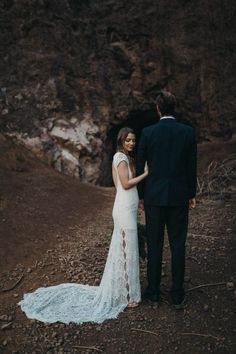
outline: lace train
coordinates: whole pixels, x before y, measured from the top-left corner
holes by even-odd
[[[140,301],[139,266],[137,231],[137,215],[138,197],[136,187],[126,191],[122,187],[120,182],[118,182],[117,192],[113,210],[114,227],[111,242],[105,267],[101,282],[99,286],[92,286],[73,283],[67,283],[44,288],[40,288],[32,293],[24,294],[24,299],[18,303],[26,314],[28,318],[35,319],[45,322],[51,323],[59,321],[65,323],[74,322],[79,324],[88,321],[100,323],[107,319],[117,318],[118,314],[130,303]],[[127,157],[121,153],[117,153],[114,157],[114,164],[116,168],[120,161],[124,160],[128,163]]]

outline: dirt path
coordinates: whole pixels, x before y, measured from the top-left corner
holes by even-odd
[[[0,279],[0,353],[76,353],[139,354],[172,353],[191,354],[214,353],[218,354],[235,353],[236,349],[235,340],[235,279],[236,262],[234,256],[236,247],[235,234],[235,218],[236,204],[232,195],[222,200],[203,198],[199,201],[198,207],[190,216],[190,227],[187,245],[187,261],[186,284],[187,289],[206,284],[212,285],[188,291],[186,310],[176,311],[168,304],[168,291],[170,280],[170,256],[167,242],[165,246],[162,287],[164,295],[164,303],[158,308],[144,301],[139,308],[124,311],[117,320],[109,320],[100,325],[88,323],[83,325],[45,324],[27,319],[16,305],[24,293],[39,287],[68,281],[91,284],[99,284],[103,270],[110,241],[112,226],[111,211],[114,198],[114,190],[83,185],[68,177],[58,174],[36,160],[24,150],[16,150],[7,141],[2,141],[2,150],[4,154],[0,161],[1,194],[0,205],[1,236],[0,263],[1,268]],[[145,262],[141,260],[141,283],[143,289],[146,285]],[[3,291],[15,286],[12,290]],[[88,349],[81,347],[95,347]]]

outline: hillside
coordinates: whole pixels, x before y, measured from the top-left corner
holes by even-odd
[[[47,286],[64,282],[74,282],[98,285],[103,271],[113,226],[111,213],[115,194],[114,188],[103,188],[81,183],[76,179],[59,173],[38,160],[35,156],[23,147],[17,146],[10,140],[0,136],[0,231],[0,352],[9,354],[56,353],[97,353],[98,351],[109,354],[153,354],[162,353],[201,354],[207,352],[217,354],[233,354],[235,350],[235,277],[236,271],[235,254],[235,220],[236,206],[234,198],[235,192],[235,158],[232,154],[235,149],[235,143],[226,143],[219,145],[206,144],[199,147],[199,173],[200,182],[209,180],[199,195],[197,209],[190,213],[190,226],[187,244],[187,268],[186,272],[187,308],[183,311],[175,312],[168,302],[168,292],[170,280],[170,257],[167,240],[165,244],[162,286],[164,301],[160,308],[156,308],[144,300],[137,309],[126,310],[115,320],[109,320],[100,325],[88,323],[81,325],[45,324],[27,319],[17,305],[23,294],[42,286]],[[140,259],[142,290],[146,285],[146,261]],[[207,167],[213,161],[218,163],[215,176]],[[207,189],[207,187],[221,184],[220,193]],[[139,216],[139,222],[144,222],[142,212]]]
[[[23,0],[19,1],[3,0],[0,5],[0,37],[2,54],[0,64],[0,130],[23,143],[41,159],[59,171],[74,176],[79,180],[107,186],[111,185],[110,163],[114,148],[114,142],[118,129],[124,125],[133,126],[139,136],[141,128],[154,122],[156,118],[154,99],[159,89],[168,89],[175,93],[178,100],[177,115],[179,119],[193,125],[196,129],[199,142],[231,139],[235,133],[235,66],[236,6],[233,0],[192,1],[184,0],[143,0],[139,1],[91,0],[82,1],[72,0]]]

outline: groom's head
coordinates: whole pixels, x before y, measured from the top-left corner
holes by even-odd
[[[160,91],[156,98],[157,111],[160,116],[173,115],[174,115],[175,110],[176,100],[174,95],[167,91]]]

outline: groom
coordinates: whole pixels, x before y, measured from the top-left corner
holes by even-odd
[[[185,295],[183,284],[184,283],[185,263],[185,247],[188,225],[188,213],[189,209],[194,209],[196,205],[195,197],[196,191],[196,162],[197,148],[194,131],[191,127],[177,122],[174,115],[176,101],[175,96],[168,92],[162,90],[157,97],[156,102],[157,112],[160,117],[160,121],[153,125],[143,129],[141,136],[138,150],[137,165],[137,175],[142,174],[146,160],[148,162],[149,174],[146,180],[138,186],[140,202],[140,208],[145,210],[148,253],[147,274],[148,282],[148,286],[144,294],[147,299],[159,303],[160,301],[160,287],[162,267],[162,259],[164,235],[164,231],[166,226],[169,241],[172,259],[171,265],[172,273],[172,286],[170,292],[171,299],[173,304],[176,309],[182,308],[184,303]]]

